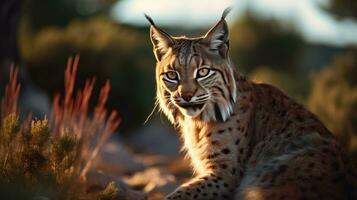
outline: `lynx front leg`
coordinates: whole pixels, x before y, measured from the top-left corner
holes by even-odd
[[[222,199],[228,199],[232,198],[235,188],[235,184],[233,181],[218,175],[210,174],[211,175],[203,176],[195,178],[189,182],[184,184],[178,188],[172,193],[168,195],[165,199],[168,200],[199,200]]]
[[[245,141],[245,139],[231,133],[232,129],[228,128],[226,129],[222,129],[207,131],[204,133],[201,132],[200,137],[197,141],[196,145],[191,145],[195,147],[188,149],[188,152],[194,165],[196,171],[199,175],[188,182],[184,184],[175,191],[165,198],[168,199],[193,200],[228,199],[233,198],[235,189],[236,189],[243,174],[242,161],[245,156],[244,145],[246,143],[238,141]],[[185,138],[185,143],[189,141],[187,138]]]

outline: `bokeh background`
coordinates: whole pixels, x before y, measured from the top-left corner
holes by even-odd
[[[258,81],[269,82],[281,88],[318,115],[330,130],[334,132],[350,155],[357,155],[357,1],[352,0],[181,0],[13,0],[2,0],[0,9],[0,92],[3,93],[10,64],[14,63],[20,66],[20,78],[22,85],[20,104],[21,109],[25,116],[29,112],[40,118],[51,113],[51,103],[54,93],[63,91],[63,76],[68,56],[80,53],[80,58],[77,85],[83,87],[85,78],[94,77],[101,86],[106,80],[110,80],[112,87],[108,104],[108,108],[118,110],[122,123],[114,135],[131,154],[139,155],[141,160],[145,160],[149,154],[153,158],[145,163],[162,162],[155,159],[157,155],[170,159],[182,158],[179,153],[180,143],[177,135],[163,116],[156,111],[148,121],[144,123],[154,107],[155,95],[155,81],[154,76],[155,62],[149,37],[149,25],[142,14],[146,13],[151,16],[157,24],[172,35],[202,36],[219,18],[222,12],[227,6],[234,6],[231,14],[227,17],[230,31],[230,54],[239,71]]]

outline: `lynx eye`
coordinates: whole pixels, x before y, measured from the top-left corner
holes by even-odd
[[[202,78],[208,76],[210,73],[210,69],[208,68],[200,68],[202,69],[198,69],[198,71],[196,73],[196,78]]]
[[[179,78],[177,72],[173,71],[169,71],[164,74],[164,78],[169,81],[177,81]]]

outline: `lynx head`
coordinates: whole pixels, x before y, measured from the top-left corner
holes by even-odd
[[[221,18],[204,36],[196,38],[180,37],[173,37],[156,26],[151,18],[146,16],[151,24],[150,33],[154,53],[157,61],[156,68],[157,98],[162,111],[166,114],[171,122],[176,123],[178,117],[188,117],[193,119],[211,122],[217,121],[220,122],[225,121],[233,111],[233,107],[236,100],[236,84],[234,79],[233,70],[228,53],[229,46],[228,35],[228,29],[225,17],[228,13],[230,9],[226,9]]]

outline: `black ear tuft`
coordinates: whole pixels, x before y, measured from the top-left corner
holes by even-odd
[[[153,20],[150,16],[145,13],[144,14],[145,18],[148,20],[151,25],[156,26]]]
[[[229,13],[232,9],[232,7],[229,7],[224,10],[220,20],[210,29],[202,39],[201,42],[203,44],[211,51],[216,51],[221,55],[226,58],[228,51],[229,47],[228,30],[228,26],[226,22],[225,18]]]
[[[206,33],[206,35],[202,38],[201,43],[202,44],[207,47],[210,51],[215,51],[224,57],[226,57],[228,52],[229,46],[228,31],[228,27],[226,21],[222,18],[217,24]]]
[[[228,14],[229,14],[233,7],[231,6],[229,7],[227,7],[224,11],[221,17],[221,19],[225,19]]]
[[[156,26],[152,18],[146,14],[144,14],[144,15],[151,25],[150,30],[150,37],[153,45],[153,49],[155,57],[156,57],[157,61],[161,61],[161,60],[163,57],[169,50],[175,42],[175,40],[168,34]]]

